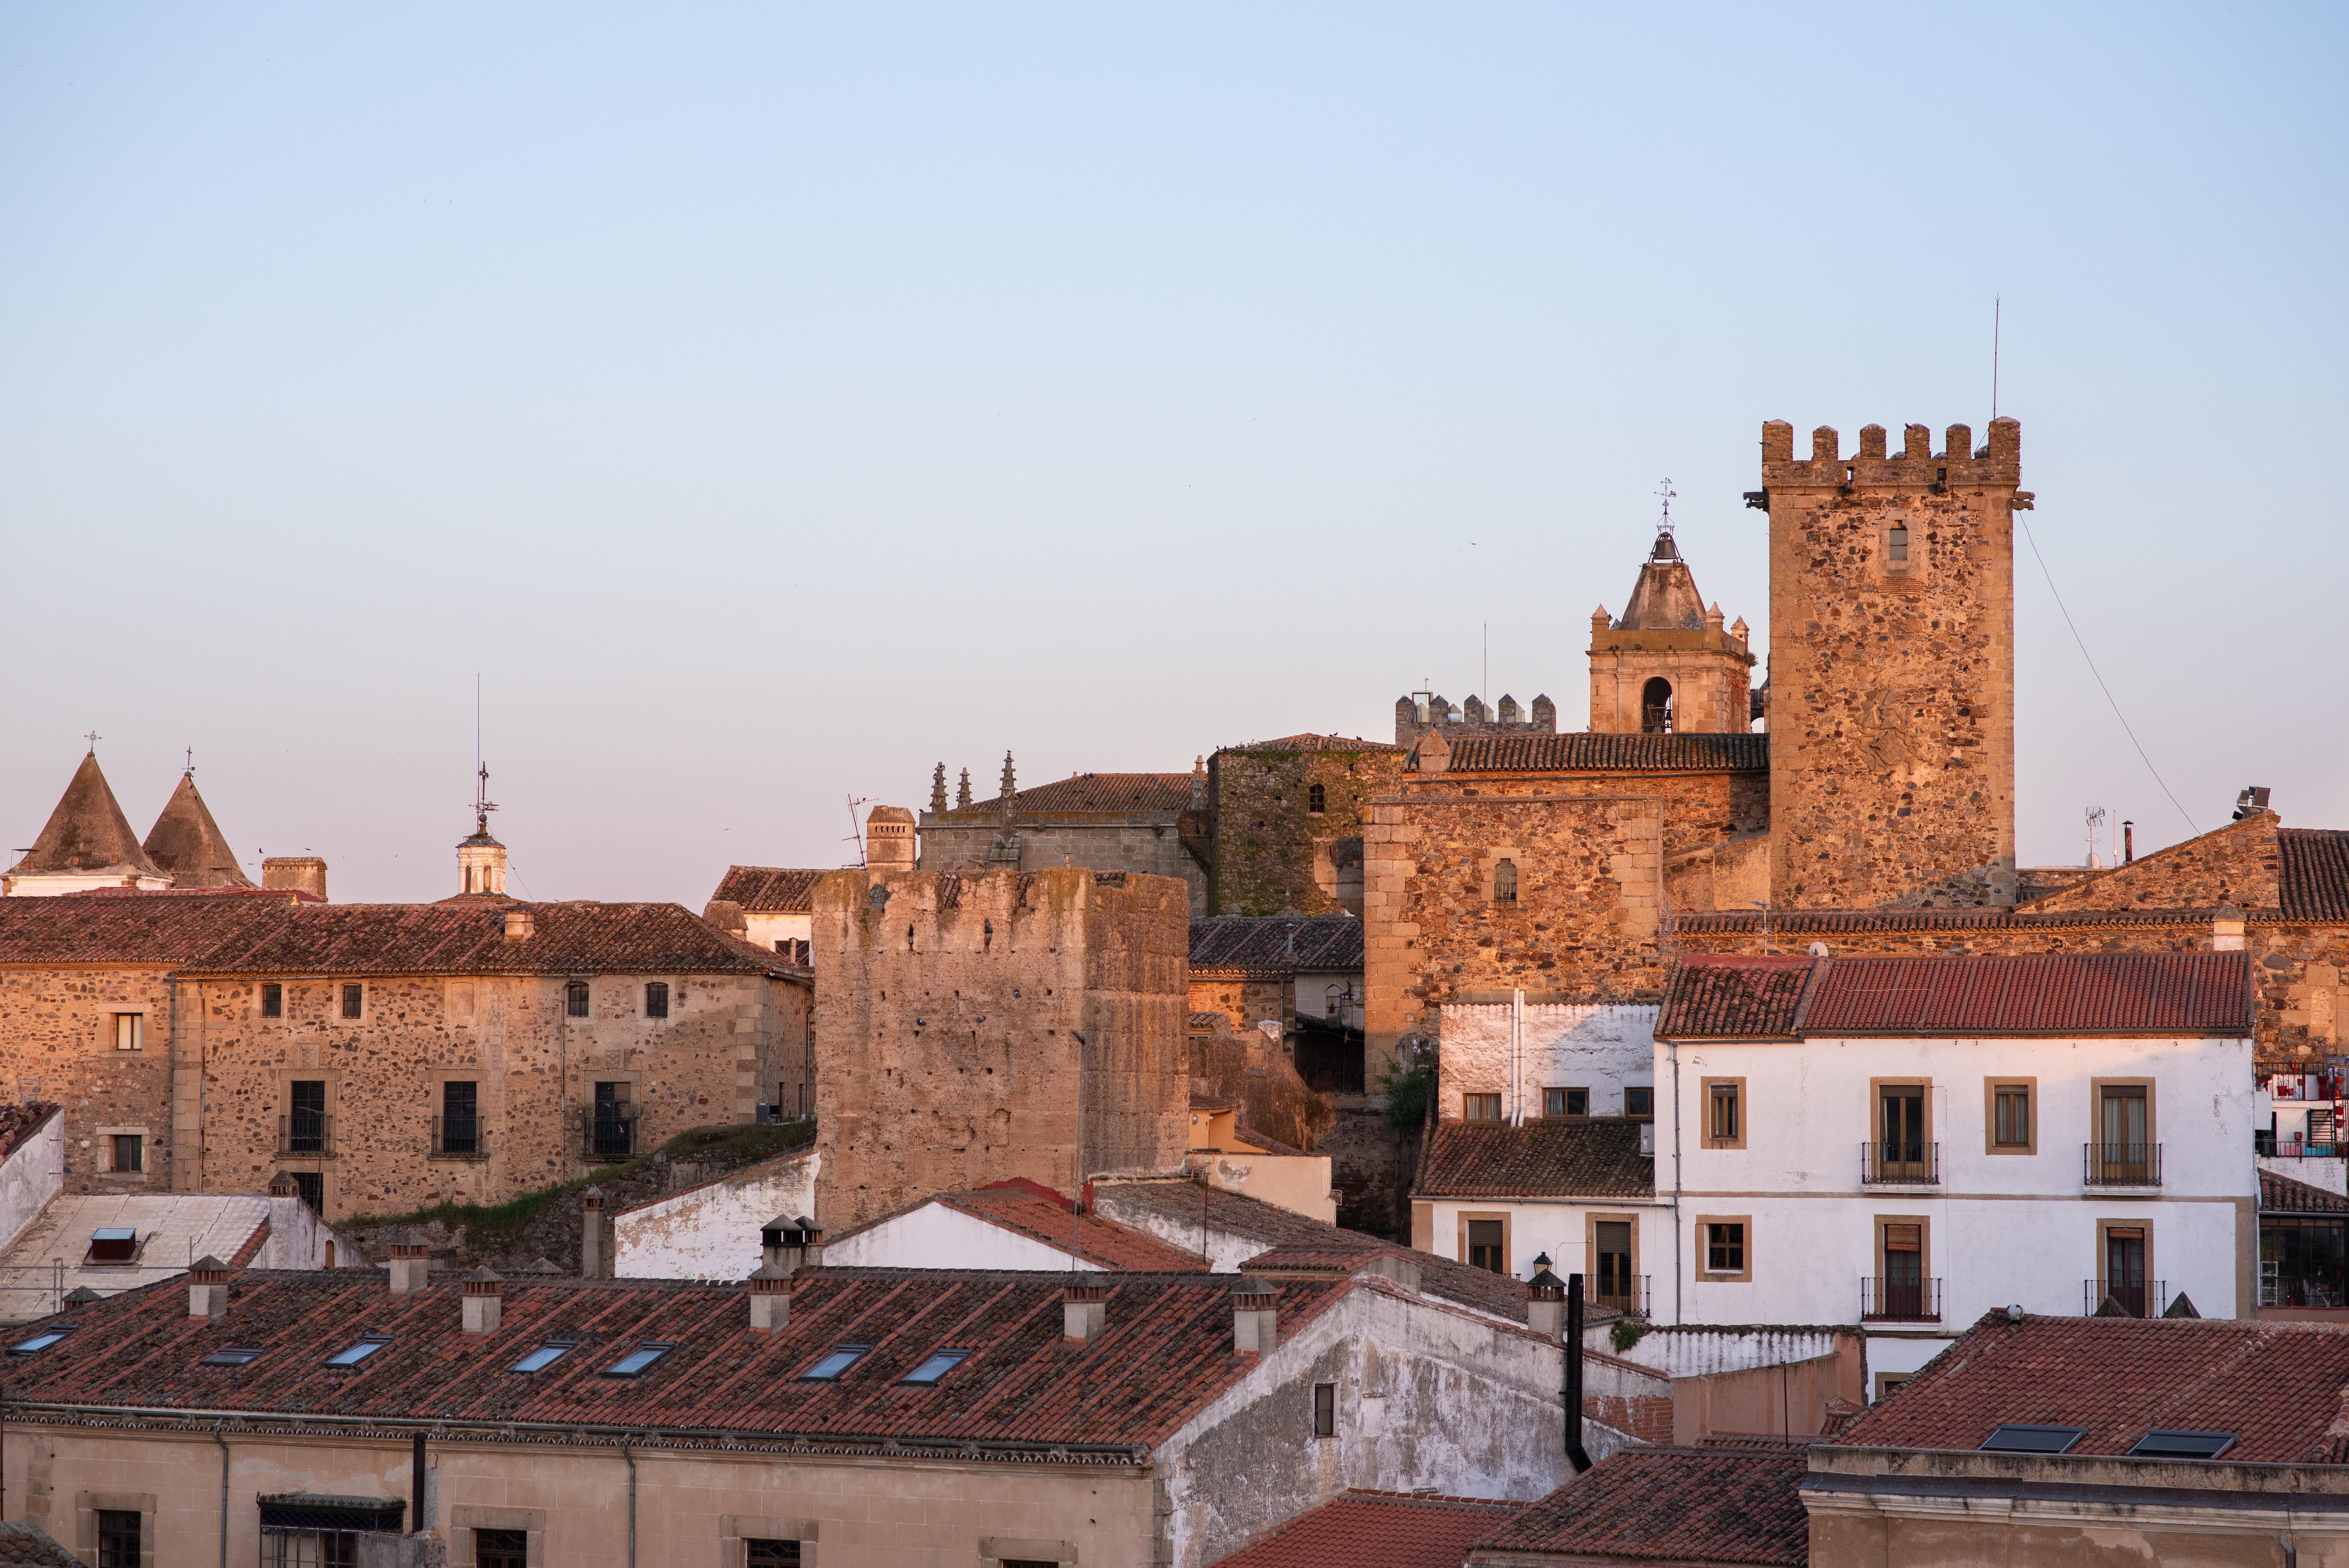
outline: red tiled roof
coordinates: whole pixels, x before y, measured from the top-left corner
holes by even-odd
[[[1067,1198],[1033,1181],[1017,1178],[977,1189],[936,1194],[922,1202],[933,1202],[1056,1248],[1074,1251],[1078,1256],[1105,1270],[1170,1273],[1205,1270],[1206,1261],[1198,1254],[1174,1247],[1146,1233],[1090,1213],[1078,1215]]]
[[[1360,737],[1347,737],[1305,732],[1275,738],[1218,748],[1220,752],[1278,751],[1345,752],[1400,752],[1409,748],[1392,743],[1369,740]]]
[[[811,891],[815,880],[828,873],[826,870],[730,865],[710,900],[736,903],[747,913],[810,913]]]
[[[2072,1455],[2123,1455],[2151,1429],[2232,1432],[2239,1440],[2223,1457],[2233,1463],[2349,1463],[2349,1435],[2339,1425],[2349,1386],[2349,1327],[2333,1325],[2200,1319],[2026,1316],[2017,1324],[1999,1311],[1987,1315],[1889,1399],[1873,1406],[1835,1441],[1838,1446],[1974,1450],[2002,1423],[2073,1426],[2085,1430]]]
[[[1428,1145],[1414,1185],[1416,1196],[1447,1198],[1564,1197],[1646,1197],[1653,1194],[1654,1160],[1638,1151],[1643,1122],[1603,1119],[1529,1120],[1520,1128],[1504,1122],[1433,1121],[1427,1130]]]
[[[1619,1450],[1476,1542],[1471,1563],[1492,1554],[1554,1554],[1579,1562],[1660,1561],[1677,1565],[1744,1564],[1802,1565],[1809,1561],[1808,1520],[1798,1490],[1807,1469],[1808,1439],[1744,1439],[1715,1445],[1634,1447]]]
[[[299,900],[285,892],[254,893],[239,890],[142,893],[127,890],[100,896],[0,898],[0,964],[181,964],[223,945],[278,928]]]
[[[1808,1037],[1877,1035],[2075,1035],[2116,1034],[2250,1035],[2257,1015],[2248,952],[2116,953],[1956,956],[1858,956],[1791,961],[1706,955],[1683,958],[1669,980],[1657,1029],[1658,1037]]]
[[[1192,971],[1224,969],[1285,975],[1299,969],[1359,970],[1363,965],[1363,923],[1348,914],[1308,916],[1218,916],[1195,919],[1190,922],[1190,965]]]
[[[1220,1560],[1215,1568],[1356,1568],[1373,1562],[1380,1568],[1459,1568],[1472,1542],[1525,1507],[1519,1502],[1351,1490],[1260,1537],[1239,1552]]]
[[[60,1545],[37,1524],[25,1519],[0,1521],[0,1564],[11,1568],[84,1568],[83,1560]]]
[[[502,1327],[486,1336],[461,1332],[459,1282],[442,1278],[419,1293],[389,1295],[378,1270],[246,1271],[235,1275],[224,1319],[190,1318],[182,1277],[75,1308],[77,1330],[52,1350],[11,1360],[11,1405],[134,1406],[154,1413],[226,1408],[263,1422],[278,1411],[331,1419],[440,1418],[544,1424],[525,1439],[691,1444],[717,1438],[837,1448],[891,1441],[978,1457],[1005,1444],[1065,1446],[1075,1461],[1110,1449],[1119,1460],[1166,1439],[1257,1364],[1233,1349],[1231,1275],[1108,1274],[1087,1280],[1108,1288],[1105,1335],[1083,1351],[1065,1346],[1060,1274],[823,1268],[797,1278],[787,1328],[767,1335],[750,1330],[749,1291],[733,1284],[519,1277],[503,1284]],[[1281,1285],[1278,1330],[1285,1340],[1356,1287],[1344,1281],[1291,1280]],[[874,1347],[837,1380],[804,1381],[800,1375],[826,1351],[849,1342]],[[973,1353],[934,1387],[903,1386],[904,1376],[943,1346]],[[605,1376],[618,1357],[650,1341],[677,1346],[634,1379]],[[326,1368],[324,1359],[364,1335],[388,1335],[390,1343],[351,1371]],[[537,1375],[507,1370],[529,1349],[556,1338],[582,1344]],[[265,1352],[243,1367],[201,1367],[202,1357],[231,1344]]]
[[[1012,800],[1016,816],[1179,814],[1190,808],[1193,774],[1183,773],[1090,773],[1017,790]],[[1003,803],[999,796],[944,812],[925,811],[926,820],[940,824],[982,823],[1001,814]]]
[[[2284,919],[2349,923],[2349,831],[2333,830],[2280,829],[2277,835],[2280,853],[2280,903]]]
[[[756,973],[776,966],[776,956],[730,940],[678,905],[659,903],[556,903],[530,904],[536,930],[529,938],[509,940],[504,934],[504,917],[508,904],[321,904],[290,908],[285,918],[254,939],[226,941],[185,966],[189,975],[301,973],[408,974],[591,972]]]
[[[1769,768],[1767,734],[1643,734],[1577,732],[1563,734],[1517,734],[1467,736],[1450,739],[1449,772],[1615,772],[1717,770],[1762,771]]]
[[[2349,1199],[2325,1189],[2263,1170],[2259,1172],[2260,1193],[2259,1207],[2261,1212],[2349,1214]]]

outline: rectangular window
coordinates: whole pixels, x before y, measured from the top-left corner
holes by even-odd
[[[573,1341],[553,1341],[539,1346],[510,1368],[512,1373],[533,1373],[554,1364],[577,1345]]]
[[[1633,1275],[1633,1226],[1629,1221],[1593,1221],[1591,1240],[1595,1267],[1591,1299],[1600,1305],[1630,1313],[1642,1310]]]
[[[140,1568],[142,1515],[136,1510],[98,1510],[98,1563],[100,1568]]]
[[[114,1016],[114,1040],[117,1050],[136,1051],[143,1049],[143,1016],[136,1013],[119,1013]]]
[[[2030,1090],[2028,1084],[1996,1084],[1993,1092],[1993,1120],[1992,1141],[1994,1147],[2004,1149],[2027,1149],[2032,1143]]]
[[[1752,1227],[1750,1215],[1695,1215],[1695,1234],[1701,1279],[1717,1282],[1752,1282],[1753,1276]]]
[[[112,1136],[113,1170],[118,1173],[143,1173],[143,1135],[132,1134],[117,1134]]]
[[[605,1369],[605,1375],[613,1377],[635,1377],[647,1369],[675,1347],[673,1344],[665,1342],[653,1342],[642,1345]]]
[[[293,1080],[290,1084],[286,1151],[293,1153],[320,1154],[326,1151],[327,1120],[325,1080]]]
[[[744,1542],[745,1552],[745,1568],[799,1568],[802,1562],[800,1541],[794,1540],[771,1540],[746,1539]]]
[[[368,1336],[362,1338],[329,1357],[325,1365],[335,1367],[357,1367],[391,1342],[388,1336]]]
[[[319,1172],[295,1171],[290,1173],[296,1186],[298,1197],[316,1213],[322,1215],[324,1211],[323,1174]]]
[[[1876,1087],[1878,1136],[1872,1160],[1875,1180],[1924,1181],[1935,1179],[1935,1157],[1939,1151],[1930,1145],[1928,1087],[1921,1083],[1878,1083]]]
[[[1890,560],[1896,562],[1906,562],[1909,559],[1909,531],[1905,527],[1895,526],[1889,531],[1889,552]]]
[[[647,1018],[666,1018],[669,1012],[669,988],[666,982],[650,982],[646,985],[644,1012]]]
[[[261,1010],[263,1017],[276,1018],[284,1017],[284,985],[276,983],[264,983],[261,987]]]
[[[1624,1093],[1624,1115],[1635,1119],[1651,1119],[1653,1112],[1653,1091],[1651,1087],[1626,1087]]]
[[[1740,1148],[1744,1147],[1743,1079],[1707,1079],[1704,1085],[1705,1104],[1703,1142],[1709,1148]]]
[[[1313,1434],[1316,1439],[1335,1438],[1335,1423],[1336,1385],[1330,1383],[1318,1383],[1313,1386],[1313,1404],[1312,1408]]]
[[[229,1346],[217,1350],[201,1360],[199,1365],[217,1367],[240,1367],[249,1364],[264,1353],[260,1347]]]
[[[1471,1220],[1466,1222],[1467,1261],[1471,1266],[1504,1275],[1509,1272],[1506,1257],[1505,1222],[1498,1220]]]
[[[1589,1091],[1586,1088],[1545,1088],[1543,1113],[1545,1117],[1585,1117],[1588,1115]]]
[[[565,986],[566,1015],[572,1018],[585,1018],[591,1016],[590,988],[586,982],[570,982]]]
[[[1501,1096],[1497,1093],[1463,1094],[1464,1119],[1470,1121],[1501,1121]]]
[[[341,986],[341,1016],[347,1020],[357,1020],[363,1016],[364,987],[358,984],[347,984]]]
[[[1513,904],[1518,902],[1518,873],[1515,860],[1505,858],[1495,862],[1493,886],[1493,902],[1497,904]]]
[[[902,1382],[914,1385],[934,1385],[968,1356],[969,1351],[959,1349],[945,1349],[933,1354],[903,1378]]]
[[[443,1082],[439,1152],[447,1155],[470,1155],[480,1151],[480,1121],[478,1112],[478,1083],[473,1080],[448,1080]]]
[[[478,1568],[527,1568],[527,1532],[523,1530],[501,1529],[475,1529],[474,1533],[474,1561]],[[799,1561],[795,1555],[788,1560],[794,1564]]]
[[[838,1377],[869,1352],[871,1346],[864,1345],[840,1346],[827,1353],[801,1376],[804,1378],[812,1380],[831,1380]]]

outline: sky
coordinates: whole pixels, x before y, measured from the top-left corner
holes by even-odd
[[[11,6],[0,25],[0,851],[30,844],[93,732],[117,796],[143,833],[192,750],[198,782],[241,855],[322,854],[338,902],[453,893],[480,733],[517,893],[704,903],[726,865],[853,861],[851,800],[923,806],[936,762],[991,796],[1009,749],[1024,784],[1088,770],[1180,770],[1214,748],[1307,729],[1388,738],[1398,694],[1552,696],[1568,729],[1585,723],[1588,615],[1627,598],[1670,477],[1681,543],[1705,596],[1767,638],[1764,515],[1746,509],[1764,419],[1837,426],[1988,423],[1999,303],[1998,410],[2023,421],[2023,482],[2039,499],[2017,549],[2018,850],[2025,864],[2078,863],[2089,808],[2135,821],[2138,852],[2224,823],[2240,788],[2263,784],[2288,825],[2349,827],[2349,721],[2336,622],[2349,561],[2343,456],[2349,12],[2337,7],[595,6]]]

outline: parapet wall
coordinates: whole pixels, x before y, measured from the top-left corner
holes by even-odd
[[[1794,428],[1786,420],[1767,421],[1763,430],[1763,480],[1767,488],[1911,486],[1928,490],[1966,486],[2013,486],[2020,481],[2020,423],[2010,417],[1991,422],[1985,446],[1973,448],[1971,426],[1956,423],[1946,428],[1942,452],[1931,452],[1931,430],[1921,423],[1906,425],[1902,451],[1888,453],[1886,427],[1871,424],[1861,428],[1858,452],[1847,459],[1839,455],[1839,433],[1832,427],[1819,426],[1812,431],[1810,458],[1797,461],[1793,456]]]

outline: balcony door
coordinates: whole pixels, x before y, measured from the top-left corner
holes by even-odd
[[[2111,1226],[2106,1229],[2105,1294],[2132,1316],[2147,1316],[2146,1239],[2144,1226]]]
[[[1632,1226],[1629,1222],[1597,1221],[1593,1222],[1597,1304],[1629,1313],[1640,1310],[1633,1276]]]
[[[1922,1223],[1888,1222],[1883,1227],[1884,1267],[1880,1308],[1881,1315],[1889,1319],[1912,1321],[1925,1318],[1922,1233]]]
[[[1929,1133],[1926,1114],[1926,1087],[1920,1084],[1882,1086],[1879,1091],[1879,1171],[1882,1177],[1893,1180],[1923,1180],[1927,1178]]]
[[[2146,1181],[2152,1163],[2147,1094],[2146,1085],[2104,1085],[2100,1094],[2098,1130],[2101,1147],[2097,1162],[2106,1181]]]

